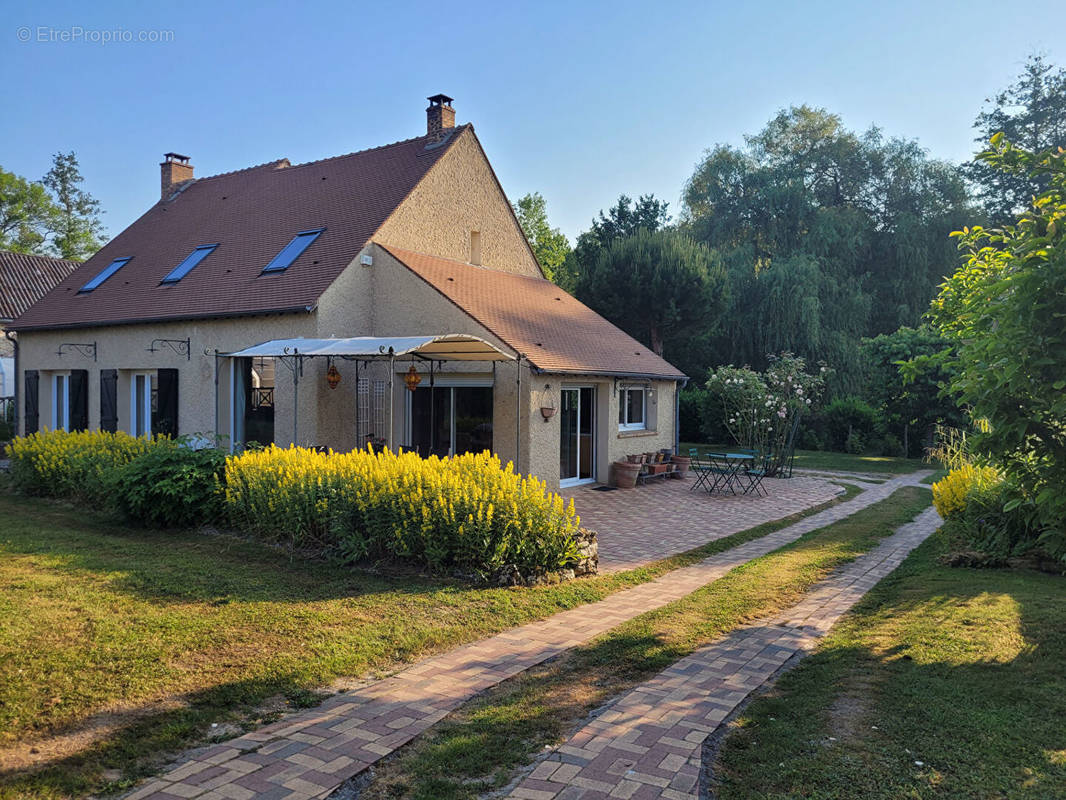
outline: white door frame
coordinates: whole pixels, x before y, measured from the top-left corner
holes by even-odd
[[[58,372],[52,374],[51,387],[51,415],[52,429],[69,431],[70,425],[69,413],[70,409],[70,372]],[[61,380],[63,387],[62,398],[60,398],[59,385]]]
[[[130,418],[129,422],[130,434],[134,436],[144,435],[151,438],[152,434],[151,393],[151,372],[139,371],[131,374],[130,379]],[[137,381],[139,377],[144,379],[144,395],[142,408],[137,408]],[[141,419],[145,422],[143,434],[137,431],[138,423]]]
[[[569,478],[563,478],[560,474],[560,488],[566,488],[581,485],[595,483],[597,479],[596,457],[597,453],[597,411],[596,384],[583,383],[581,384],[562,384],[560,392],[573,391],[578,391],[577,416],[577,467],[579,474],[582,457],[581,440],[580,433],[582,424],[580,394],[580,390],[587,389],[592,390],[592,400],[591,404],[592,416],[589,440],[591,444],[590,464],[592,472],[588,478],[575,477]],[[560,447],[563,433],[560,425]]]

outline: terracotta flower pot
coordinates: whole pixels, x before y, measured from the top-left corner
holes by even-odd
[[[618,488],[634,488],[642,465],[638,463],[633,463],[626,461],[622,461],[613,463],[613,483]]]
[[[691,458],[677,455],[671,455],[671,462],[675,467],[675,471],[674,476],[678,478],[684,478],[691,465]]]

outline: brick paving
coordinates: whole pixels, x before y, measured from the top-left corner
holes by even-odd
[[[630,619],[681,598],[744,563],[798,539],[803,534],[842,519],[890,495],[897,487],[912,484],[927,472],[877,485],[848,500],[785,528],[599,601],[572,609],[422,661],[390,677],[332,697],[314,709],[301,712],[237,738],[193,752],[184,763],[128,795],[127,800],[147,798],[188,798],[246,800],[253,798],[301,800],[326,797],[347,780],[414,738],[478,693],[568,649],[584,643]]]
[[[598,532],[600,573],[621,571],[692,549],[712,541],[764,523],[778,520],[833,499],[842,490],[824,478],[798,477],[789,480],[767,479],[763,483],[769,495],[708,493],[702,489],[692,489],[695,480],[691,475],[683,479],[667,479],[634,488],[603,492],[589,485],[563,491],[564,497],[573,497],[582,525]]]
[[[874,548],[817,585],[800,602],[782,612],[745,627],[697,651],[612,702],[532,770],[508,796],[517,800],[684,800],[697,797],[702,744],[751,692],[764,685],[792,656],[810,651],[831,626],[882,578],[894,570],[940,523],[935,510],[930,508]]]

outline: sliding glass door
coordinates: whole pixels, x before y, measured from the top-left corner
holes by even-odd
[[[479,452],[492,449],[493,419],[493,388],[489,386],[438,386],[431,387],[419,386],[411,395],[409,401],[409,446],[424,457],[435,455],[442,457],[470,452]]]
[[[563,387],[561,394],[560,424],[561,428],[560,451],[560,486],[567,486],[594,481],[596,477],[595,470],[595,386]]]

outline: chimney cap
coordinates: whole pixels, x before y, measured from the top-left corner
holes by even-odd
[[[445,105],[449,106],[453,100],[453,98],[443,94],[437,94],[426,98],[430,101],[431,105]]]
[[[164,157],[168,163],[176,161],[180,163],[186,164],[190,161],[190,156],[183,155],[173,152],[164,153]]]

